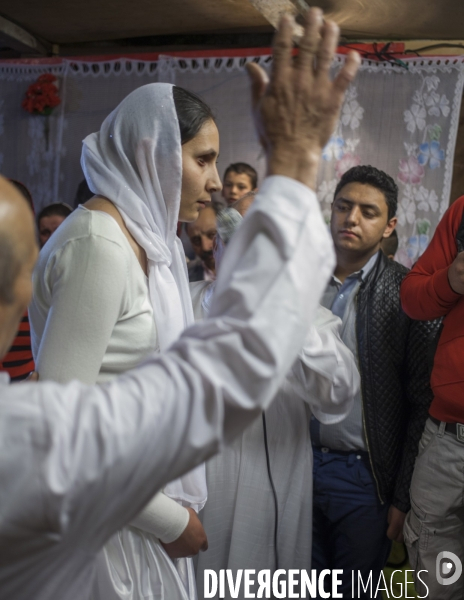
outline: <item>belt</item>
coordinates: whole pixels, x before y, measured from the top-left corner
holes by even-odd
[[[449,433],[453,435],[462,443],[464,443],[464,424],[458,423],[446,423],[445,428],[445,432]],[[442,422],[439,420],[429,415],[430,420],[438,426],[440,426]]]
[[[328,448],[328,447],[313,445],[313,449],[321,452],[325,454],[337,454],[343,456],[357,455],[360,458],[364,458],[368,459],[369,455],[367,451],[355,450],[345,451],[347,450],[336,450]]]

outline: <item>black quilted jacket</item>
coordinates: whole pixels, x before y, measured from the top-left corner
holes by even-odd
[[[381,501],[394,504],[397,508],[405,512],[410,509],[409,488],[419,443],[432,399],[432,393],[429,383],[428,351],[437,333],[440,324],[437,320],[433,322],[413,321],[402,311],[400,299],[400,284],[408,270],[401,265],[386,258],[380,251],[379,258],[361,286],[357,295],[357,335],[365,433],[367,437],[369,454]]]

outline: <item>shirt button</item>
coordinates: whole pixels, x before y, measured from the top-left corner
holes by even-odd
[[[329,452],[329,448],[325,447],[322,447],[321,450],[323,453],[327,453]]]
[[[344,294],[340,294],[339,297],[341,299],[345,298],[344,297]]]

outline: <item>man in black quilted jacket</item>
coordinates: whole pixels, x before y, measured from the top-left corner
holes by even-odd
[[[365,583],[372,571],[372,595],[369,589],[362,598],[376,598],[375,590],[389,554],[391,540],[401,541],[405,515],[409,508],[409,489],[417,448],[432,397],[429,382],[427,350],[436,325],[409,319],[400,306],[400,283],[408,271],[405,267],[387,258],[380,249],[382,240],[390,236],[395,227],[398,189],[391,176],[371,166],[357,166],[346,172],[337,186],[332,207],[331,229],[337,256],[337,266],[321,303],[343,320],[342,338],[357,358],[361,376],[361,392],[355,399],[352,413],[341,424],[326,426],[311,418],[311,436],[314,446],[314,484],[313,569],[343,569],[343,598],[352,598],[352,570],[357,591],[358,571]]]

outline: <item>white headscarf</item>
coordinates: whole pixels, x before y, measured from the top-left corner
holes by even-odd
[[[180,205],[182,174],[182,156],[179,124],[173,98],[172,84],[156,83],[140,87],[127,96],[121,103],[104,121],[99,132],[87,136],[84,141],[81,164],[91,192],[107,198],[117,207],[130,233],[147,254],[150,299],[152,303],[160,350],[165,350],[178,338],[183,329],[194,322],[185,258],[181,242],[176,234],[176,229]]]
[[[107,198],[117,207],[127,228],[136,241],[146,252],[148,263],[149,294],[153,309],[160,351],[165,350],[178,338],[183,329],[194,322],[186,265],[182,244],[176,233],[180,203],[182,179],[182,155],[179,123],[173,97],[172,84],[155,83],[140,87],[127,96],[104,121],[99,132],[87,136],[83,143],[81,163],[89,188],[93,193]],[[199,510],[206,500],[206,485],[204,464],[185,476],[166,486],[164,493]]]

